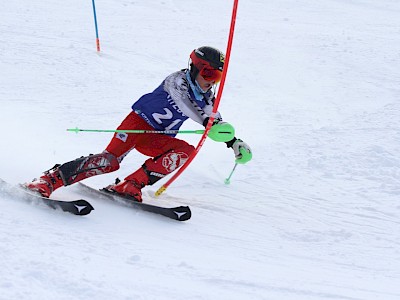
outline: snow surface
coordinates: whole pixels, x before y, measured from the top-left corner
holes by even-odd
[[[167,206],[190,205],[193,215],[188,222],[177,222],[144,212],[139,212],[94,198],[88,198],[96,210],[86,217],[78,217],[25,203],[0,193],[0,299],[97,299],[194,299],[343,300],[400,299],[400,102],[400,2],[396,0],[253,0],[240,1],[230,66],[220,108],[224,118],[235,126],[237,135],[252,146],[254,158],[249,164],[238,166],[229,185],[223,185],[234,164],[233,152],[223,145],[208,140],[195,160],[177,181],[157,200],[153,195],[164,181],[145,189],[146,202]],[[85,155],[102,151],[110,139],[111,134],[67,133],[66,128],[114,129],[128,113],[133,102],[144,93],[151,91],[170,73],[187,66],[189,53],[196,47],[210,45],[225,51],[233,1],[204,1],[170,0],[154,1],[100,0],[96,2],[102,52],[97,54],[91,1],[14,0],[0,2],[0,21],[1,178],[13,184],[30,180],[54,165]],[[132,172],[146,159],[133,150],[118,172],[86,180],[93,187],[101,187]],[[77,186],[56,190],[53,196],[69,200],[81,197]],[[189,120],[182,129],[202,129]],[[196,145],[199,135],[181,135]]]

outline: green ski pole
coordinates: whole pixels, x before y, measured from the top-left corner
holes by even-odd
[[[78,133],[81,132],[103,132],[124,133],[129,133],[146,134],[150,134],[148,133],[155,134],[179,134],[177,133],[186,134],[203,134],[205,130],[113,130],[93,129],[81,129],[76,127],[76,128],[67,129],[67,131],[72,132]]]
[[[226,185],[230,184],[230,179],[232,176],[238,164],[239,163],[235,163],[235,164],[228,178],[225,179],[225,184],[228,184]]]

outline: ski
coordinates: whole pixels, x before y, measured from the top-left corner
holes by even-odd
[[[169,208],[153,205],[141,202],[134,201],[130,198],[126,198],[122,196],[105,189],[96,189],[86,185],[82,183],[78,183],[82,190],[93,195],[99,196],[99,195],[103,198],[119,203],[125,206],[149,212],[160,215],[179,221],[185,221],[191,219],[191,209],[187,206],[181,206]]]
[[[87,201],[82,199],[71,201],[65,201],[46,198],[39,195],[34,192],[29,190],[22,185],[14,186],[1,179],[0,180],[0,192],[6,194],[11,197],[21,199],[33,203],[37,204],[42,203],[49,207],[57,210],[61,210],[72,214],[81,216],[89,214],[94,209],[92,205]]]

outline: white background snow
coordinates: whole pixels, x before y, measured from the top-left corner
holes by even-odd
[[[249,164],[238,166],[229,186],[223,183],[234,165],[233,151],[209,139],[191,166],[157,199],[153,195],[165,180],[144,190],[145,202],[166,206],[190,205],[193,219],[181,223],[144,212],[136,211],[99,199],[86,197],[96,209],[89,216],[79,217],[28,204],[0,193],[0,299],[77,299],[82,300],[162,299],[347,300],[400,300],[400,87],[400,2],[396,0],[253,0],[240,1],[230,66],[220,108],[223,118],[234,125],[238,136],[251,145],[255,157]],[[169,74],[187,66],[189,53],[196,47],[210,45],[225,51],[233,1],[146,0],[98,0],[96,4],[102,53],[96,53],[92,1],[13,0],[0,2],[0,23],[1,178],[13,184],[30,180],[54,165],[91,153],[101,152],[110,140],[111,134],[67,133],[66,128],[115,129],[130,110],[131,104],[143,94],[153,90]],[[119,171],[85,181],[89,185],[100,188],[135,171],[146,158],[134,150],[124,161]],[[55,191],[53,197],[70,200],[82,197],[77,185]],[[200,135],[180,135],[196,146]],[[182,129],[202,129],[198,124],[188,120]]]

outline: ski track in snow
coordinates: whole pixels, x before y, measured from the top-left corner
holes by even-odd
[[[223,183],[234,165],[233,153],[223,145],[207,140],[194,162],[161,197],[155,198],[156,185],[143,190],[147,203],[168,206],[189,205],[193,215],[188,222],[177,222],[145,212],[131,209],[93,197],[85,197],[96,208],[89,216],[79,217],[13,199],[0,189],[0,299],[98,299],[158,299],[351,300],[400,299],[400,183],[399,53],[400,3],[394,0],[266,1],[240,1],[230,66],[220,108],[223,118],[235,126],[237,136],[250,144],[255,155],[252,162],[237,167],[228,186]],[[88,154],[102,151],[109,141],[110,134],[71,134],[64,130],[74,127],[108,129],[116,128],[129,111],[134,100],[156,87],[166,75],[186,66],[189,53],[197,46],[210,45],[225,50],[232,6],[232,1],[96,1],[102,52],[96,53],[91,1],[50,2],[45,0],[30,2],[17,0],[1,4],[0,13],[0,91],[2,138],[2,164],[0,178],[14,184],[29,180],[54,165]],[[99,188],[134,171],[146,159],[134,151],[126,157],[118,172],[88,179],[86,184]],[[55,191],[54,197],[69,200],[82,198],[79,187],[73,186]],[[181,129],[199,129],[198,125],[188,120]],[[180,136],[197,145],[198,135]]]

